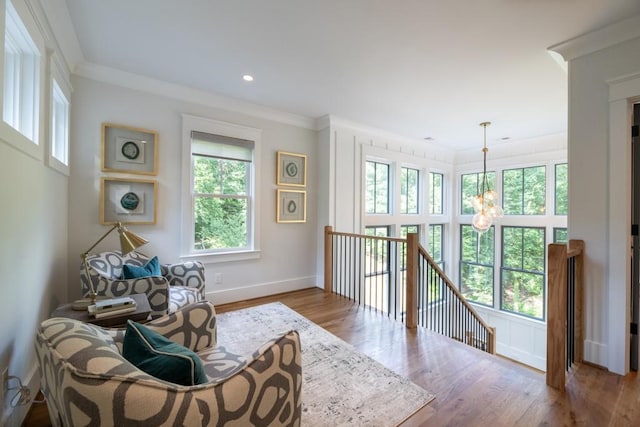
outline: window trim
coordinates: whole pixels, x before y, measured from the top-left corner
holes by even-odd
[[[3,53],[6,45],[7,31],[12,31],[12,39],[19,51],[26,50],[32,55],[29,73],[22,73],[19,77],[24,80],[26,74],[32,79],[33,86],[28,88],[27,95],[20,93],[16,95],[22,100],[26,95],[30,100],[30,111],[32,115],[29,119],[30,123],[28,127],[32,137],[27,136],[4,120],[4,97],[7,91],[3,91],[3,98],[0,104],[0,138],[15,148],[37,160],[43,160],[44,151],[42,141],[42,133],[40,124],[42,105],[42,96],[44,84],[43,70],[45,69],[43,62],[45,55],[44,41],[32,17],[22,2],[15,4],[7,0],[3,11],[5,15],[5,25],[3,33]],[[3,56],[3,65],[0,70],[2,77],[3,89],[5,84],[5,71],[4,62],[6,58],[6,52]],[[23,90],[22,83],[18,83],[22,92]]]
[[[50,96],[49,133],[47,155],[47,165],[53,169],[67,176],[70,174],[69,160],[70,156],[70,115],[71,109],[70,98],[64,84],[60,82],[58,78],[51,76],[50,81]],[[62,141],[64,154],[65,159],[60,159],[55,155],[57,127],[62,123],[56,119],[57,104],[62,104],[64,107],[62,111],[63,117]]]
[[[260,169],[261,157],[260,153],[262,130],[241,125],[182,113],[182,173],[181,222],[181,260],[197,260],[208,263],[227,262],[260,258],[260,223],[259,219],[260,205]],[[193,247],[193,237],[194,215],[192,192],[193,192],[191,144],[191,134],[193,130],[229,137],[253,141],[252,179],[250,183],[251,199],[250,207],[251,225],[247,231],[250,236],[250,248],[246,249],[209,252],[194,252]]]

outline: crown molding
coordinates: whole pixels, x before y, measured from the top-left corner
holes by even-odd
[[[207,92],[168,82],[92,63],[84,62],[77,65],[73,73],[81,77],[130,89],[205,106],[238,113],[306,129],[316,130],[316,120],[308,117],[285,112],[268,107],[211,92]]]
[[[548,50],[558,53],[567,61],[578,58],[626,41],[640,37],[640,14],[613,24],[554,45],[549,47]]]

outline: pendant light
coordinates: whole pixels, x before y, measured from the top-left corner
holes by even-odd
[[[491,226],[494,220],[503,217],[503,211],[498,202],[499,198],[498,193],[490,188],[486,174],[486,158],[488,150],[486,143],[486,128],[492,122],[483,122],[479,125],[483,127],[484,134],[483,155],[483,173],[479,193],[471,199],[471,204],[476,212],[472,220],[472,226],[475,231],[481,234],[487,231]]]

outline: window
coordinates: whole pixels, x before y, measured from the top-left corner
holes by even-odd
[[[216,262],[249,259],[259,257],[259,222],[255,220],[256,212],[259,212],[259,187],[255,177],[259,175],[259,153],[261,130],[228,123],[186,115],[183,118],[183,210],[183,226],[182,237],[183,257],[194,256],[200,257],[207,256],[206,262]]]
[[[417,233],[419,238],[419,228],[421,228],[417,225],[402,225],[400,228],[400,237],[405,238],[407,237],[408,233]]]
[[[556,243],[568,243],[568,235],[567,228],[553,228],[553,242]]]
[[[373,214],[389,213],[389,166],[388,164],[371,161],[366,161],[366,213]]]
[[[400,212],[404,214],[418,214],[419,177],[419,170],[405,167],[401,167],[401,183]]]
[[[503,183],[502,187],[503,195],[503,208],[505,215],[545,215],[546,198],[546,166],[537,166],[535,167],[512,169],[503,171]]]
[[[368,304],[376,308],[385,312],[389,312],[389,303],[391,264],[391,246],[388,241],[376,239],[366,239],[365,250],[365,280],[364,301]],[[365,228],[365,235],[369,236],[386,237],[390,235],[390,226],[373,226]]]
[[[38,144],[39,115],[40,71],[40,53],[19,15],[9,0],[6,1],[6,11],[4,73],[3,120],[33,143]]]
[[[69,102],[55,79],[52,81],[51,124],[51,149],[50,156],[54,158],[63,165],[68,166],[69,134]]]
[[[544,279],[545,273],[545,228],[502,226],[501,308],[501,309],[543,320],[544,319],[545,293]]]
[[[249,232],[251,219],[249,214],[251,165],[253,143],[195,131],[192,134],[193,189],[194,223],[194,250],[245,249],[249,247]]]
[[[555,215],[567,215],[568,211],[568,167],[567,163],[555,165],[555,209]]]
[[[444,224],[433,224],[429,226],[429,241],[427,250],[433,259],[440,267],[444,272],[443,249],[443,242],[444,232],[443,234]]]
[[[472,207],[470,203],[474,196],[480,193],[482,189],[481,188],[483,173],[472,173],[470,174],[463,174],[461,178],[461,213],[464,215],[471,215],[475,214],[474,208]],[[495,172],[487,172],[487,181],[489,186],[494,190],[496,178]]]
[[[482,234],[478,234],[470,225],[463,224],[461,227],[461,263],[460,267],[461,291],[466,298],[471,301],[489,306],[493,306],[494,296],[494,239],[495,227],[492,226],[489,230]]]
[[[430,208],[429,210],[430,214],[435,214],[439,215],[443,214],[443,174],[431,172],[430,175],[430,193],[429,204]]]

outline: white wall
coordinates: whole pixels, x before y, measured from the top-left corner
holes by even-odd
[[[159,133],[159,172],[157,176],[136,176],[145,179],[156,179],[159,185],[157,223],[153,225],[130,226],[131,230],[145,237],[151,242],[140,251],[152,255],[158,255],[162,263],[176,262],[180,261],[181,181],[182,113],[262,129],[260,196],[261,257],[256,260],[206,264],[206,296],[216,303],[221,303],[308,287],[316,285],[316,232],[317,156],[316,131],[203,105],[182,99],[179,91],[172,97],[157,95],[82,77],[74,77],[72,128],[72,169],[70,178],[69,245],[69,300],[79,297],[78,255],[85,250],[109,228],[99,223],[100,178],[104,176],[137,177],[132,175],[101,172],[101,122],[108,122],[154,130]],[[307,222],[303,224],[277,224],[275,219],[276,177],[276,152],[280,150],[308,155]],[[109,250],[117,247],[115,233],[94,250]],[[223,273],[222,284],[214,284],[215,273]]]
[[[619,114],[614,123],[610,118],[611,100],[611,81],[640,71],[640,17],[635,17],[607,28],[564,43],[552,48],[569,60],[569,143],[568,147],[569,171],[569,238],[584,239],[586,248],[585,296],[586,310],[586,328],[585,359],[620,374],[629,372],[628,357],[630,262],[630,125],[627,100],[623,99],[622,120]],[[629,92],[629,97],[636,97],[639,93]],[[611,135],[622,135],[612,139]]]
[[[41,321],[49,317],[51,312],[61,303],[66,302],[68,182],[67,176],[48,166],[49,85],[50,71],[46,47],[57,54],[55,41],[43,25],[41,10],[37,5],[28,6],[24,0],[13,0],[14,4],[41,53],[41,82],[39,118],[39,145],[29,142],[0,119],[0,252],[0,371],[8,368],[8,375],[19,377],[24,385],[29,386],[33,397],[39,388],[39,380],[34,349],[35,332]],[[9,403],[16,390],[10,392],[0,404],[0,425],[20,426],[29,406],[10,407]],[[4,37],[4,20],[5,2],[0,0],[0,38]],[[0,65],[4,56],[4,41],[0,50]],[[11,380],[11,387],[17,386],[17,380]],[[2,80],[2,66],[0,66],[0,80]],[[58,76],[66,81],[66,75]]]

